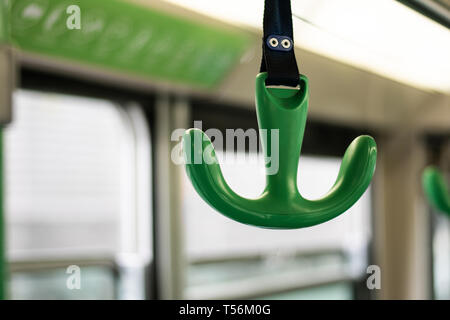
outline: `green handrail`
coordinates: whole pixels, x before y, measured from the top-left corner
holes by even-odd
[[[337,179],[330,191],[321,199],[312,201],[304,198],[299,194],[297,186],[297,174],[299,158],[306,122],[309,95],[307,77],[300,75],[300,90],[296,89],[266,88],[265,81],[268,73],[260,73],[256,78],[256,105],[259,128],[267,130],[267,135],[261,135],[264,156],[268,159],[273,141],[270,137],[271,130],[276,129],[279,133],[279,170],[274,174],[266,167],[266,188],[258,199],[246,199],[235,193],[228,185],[223,176],[210,139],[199,129],[188,129],[183,138],[183,146],[187,173],[198,194],[211,206],[224,215],[239,222],[260,227],[292,229],[311,226],[322,223],[334,218],[349,209],[362,195],[370,184],[375,169],[377,152],[375,141],[369,136],[360,136],[352,142],[345,153]]]
[[[437,168],[433,166],[428,166],[424,171],[422,177],[422,183],[424,192],[428,200],[433,207],[438,210],[450,215],[450,195],[449,188],[443,176]]]

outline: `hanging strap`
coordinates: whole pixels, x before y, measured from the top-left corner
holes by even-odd
[[[280,85],[292,87],[296,87],[299,83],[299,73],[294,51],[291,5],[290,0],[265,0],[263,28],[263,48],[260,72],[267,72],[268,76],[266,80],[266,85]]]

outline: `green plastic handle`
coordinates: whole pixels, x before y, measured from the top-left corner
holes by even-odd
[[[449,189],[447,185],[443,176],[436,167],[430,166],[425,169],[422,176],[422,183],[425,194],[431,204],[434,208],[450,215],[450,194]]]
[[[292,229],[313,226],[334,218],[349,209],[362,195],[370,184],[375,168],[377,151],[375,141],[369,136],[360,136],[351,143],[344,156],[336,182],[328,193],[321,199],[312,201],[304,198],[299,194],[297,186],[297,175],[298,165],[306,122],[309,95],[308,90],[308,79],[301,74],[300,81],[300,90],[296,89],[266,88],[265,81],[268,73],[259,73],[256,78],[256,105],[259,128],[268,130],[279,129],[279,170],[274,174],[270,173],[266,164],[266,186],[262,194],[256,199],[243,198],[234,192],[225,181],[215,155],[211,140],[199,129],[188,129],[183,136],[183,147],[186,163],[186,171],[193,185],[201,197],[211,206],[224,215],[239,222],[250,225],[269,228]],[[265,157],[269,156],[271,139],[267,135],[261,135],[261,142]],[[195,163],[196,158],[208,157],[200,163]]]

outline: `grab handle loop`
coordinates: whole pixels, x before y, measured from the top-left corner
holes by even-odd
[[[274,155],[269,152],[276,143],[278,147],[275,164],[266,165],[266,186],[262,194],[256,199],[247,199],[235,193],[226,183],[217,160],[212,143],[205,133],[197,129],[187,130],[183,137],[183,149],[186,162],[186,171],[196,191],[208,204],[227,217],[243,223],[259,227],[292,229],[311,226],[328,221],[346,211],[358,200],[368,187],[374,174],[377,153],[375,141],[369,136],[360,136],[352,142],[345,153],[335,184],[323,198],[314,201],[303,198],[298,192],[297,183],[297,171],[306,122],[309,98],[308,78],[299,74],[294,52],[291,6],[289,0],[265,0],[264,23],[263,52],[260,74],[256,76],[256,109],[260,132],[267,132],[260,137],[264,155],[273,162]]]
[[[266,0],[264,10],[263,32],[262,51],[262,58],[260,72],[267,72],[268,74],[266,81],[266,85],[296,87],[299,82],[299,72],[295,56],[294,49],[291,6],[290,0]]]

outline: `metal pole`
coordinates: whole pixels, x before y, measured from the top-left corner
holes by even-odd
[[[156,240],[155,245],[157,284],[157,299],[184,299],[185,269],[183,227],[181,212],[182,196],[182,177],[184,169],[182,165],[177,165],[171,160],[172,148],[177,142],[171,141],[171,135],[175,129],[188,128],[189,120],[189,107],[186,101],[180,97],[176,103],[167,95],[163,95],[158,98],[155,110],[155,130],[154,141],[155,159],[153,163],[155,172],[155,210],[155,234]]]

